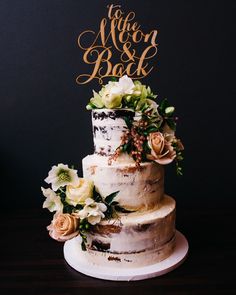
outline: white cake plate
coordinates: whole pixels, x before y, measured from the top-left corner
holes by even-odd
[[[120,268],[116,267],[106,267],[95,265],[87,261],[83,254],[84,253],[82,250],[78,250],[78,242],[75,238],[64,243],[64,255],[65,259],[70,266],[81,273],[93,277],[106,280],[121,281],[129,281],[142,280],[155,277],[160,276],[169,272],[173,270],[179,266],[185,259],[188,252],[188,242],[184,235],[177,231],[176,232],[176,246],[174,251],[169,257],[162,261],[158,263],[151,265],[142,267],[125,269]]]

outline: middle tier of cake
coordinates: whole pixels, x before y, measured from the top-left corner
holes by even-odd
[[[146,211],[158,207],[164,195],[164,170],[162,166],[154,162],[147,162],[141,163],[139,169],[134,162],[128,158],[124,161],[118,160],[112,163],[112,165],[108,165],[108,158],[93,154],[85,157],[82,162],[83,168],[83,176],[88,179],[92,180],[98,192],[104,198],[110,194],[119,191],[119,192],[115,200],[118,201],[120,206],[128,210],[137,211]]]

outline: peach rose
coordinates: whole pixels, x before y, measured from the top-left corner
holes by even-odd
[[[147,158],[156,162],[163,165],[168,164],[172,162],[176,156],[176,153],[173,147],[170,142],[166,140],[162,133],[158,132],[152,132],[154,133],[150,133],[147,139],[148,139],[148,144],[151,150],[151,154],[146,156],[148,157]]]
[[[51,223],[47,228],[49,231],[49,235],[54,239],[58,241],[65,241],[70,239],[78,235],[79,234],[78,227],[79,223],[79,219],[74,216],[67,213],[66,214],[60,213],[56,213],[53,218],[53,219]]]

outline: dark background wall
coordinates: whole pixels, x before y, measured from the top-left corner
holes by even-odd
[[[233,178],[235,151],[234,141],[235,89],[234,44],[235,40],[234,25],[235,1],[157,1],[153,0],[137,1],[115,1],[29,0],[0,0],[0,9],[0,126],[1,207],[10,210],[24,207],[41,206],[43,200],[40,189],[51,166],[61,162],[76,165],[81,175],[81,161],[84,156],[93,152],[90,113],[84,109],[92,93],[92,89],[100,89],[97,81],[78,86],[75,81],[77,75],[88,69],[82,61],[82,52],[77,45],[77,38],[80,32],[90,28],[97,31],[100,20],[107,14],[106,5],[112,3],[119,3],[126,12],[134,9],[137,19],[145,32],[156,27],[159,31],[159,50],[154,71],[143,82],[150,85],[155,93],[161,98],[167,97],[176,107],[177,113],[180,118],[177,131],[178,136],[183,139],[185,149],[184,176],[180,179],[175,176],[174,168],[168,167],[166,173],[166,191],[175,196],[180,207],[220,206],[234,202]]]

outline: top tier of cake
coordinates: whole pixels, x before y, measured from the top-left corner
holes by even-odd
[[[109,156],[113,154],[119,146],[121,142],[121,138],[124,133],[127,129],[126,122],[125,124],[124,117],[132,119],[135,115],[134,111],[125,109],[118,109],[114,110],[108,109],[97,109],[92,111],[93,138],[94,142],[94,153],[103,156]]]

